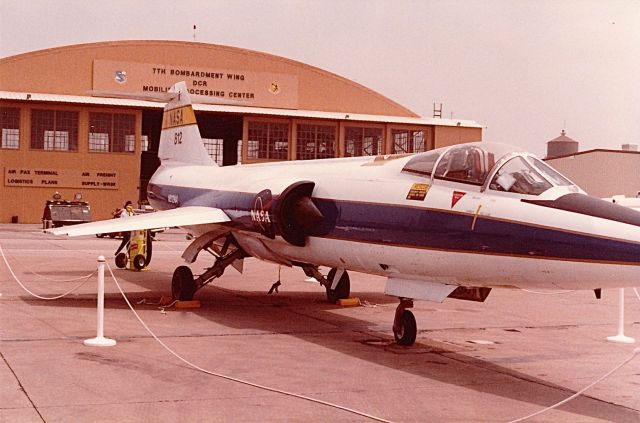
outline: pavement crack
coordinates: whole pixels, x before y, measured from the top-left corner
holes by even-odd
[[[41,421],[46,423],[46,421],[30,397],[17,375],[1,351],[0,352],[0,356],[6,365],[13,375],[20,389],[24,394],[27,399],[32,406],[35,411],[38,415],[40,417]]]

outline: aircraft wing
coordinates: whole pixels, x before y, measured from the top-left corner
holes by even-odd
[[[132,216],[125,218],[119,218],[60,227],[46,230],[46,231],[55,235],[61,235],[76,236],[116,232],[179,226],[187,226],[202,224],[223,223],[231,220],[223,210],[216,208],[196,206],[187,206],[174,209]]]

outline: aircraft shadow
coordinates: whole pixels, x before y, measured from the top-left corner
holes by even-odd
[[[326,303],[323,290],[311,291],[288,291],[275,295],[269,295],[265,292],[236,290],[213,285],[198,292],[196,297],[202,303],[201,308],[186,310],[219,325],[238,330],[250,330],[273,334],[285,334],[361,360],[424,378],[518,401],[539,405],[540,409],[556,403],[572,395],[574,391],[531,375],[456,351],[454,347],[418,336],[418,342],[412,347],[396,346],[390,331],[396,300],[381,293],[363,292],[352,292],[352,296],[366,297],[370,302],[388,306],[388,320],[383,330],[369,322],[332,312],[340,307]],[[620,422],[638,422],[639,414],[635,410],[584,395],[561,406],[560,410],[594,418]],[[160,272],[152,279],[143,273],[120,271],[116,274],[118,278],[140,286],[147,291],[127,292],[128,299],[134,304],[141,299],[157,299],[164,295],[169,297],[170,275]],[[36,301],[26,296],[22,298],[32,305],[45,306],[94,308],[96,294],[67,298],[53,302]],[[119,293],[110,293],[105,296],[105,307],[109,309],[128,309]],[[305,329],[303,319],[319,321],[325,330]],[[137,309],[153,309],[154,305],[137,305]],[[402,356],[411,358],[402,361]]]

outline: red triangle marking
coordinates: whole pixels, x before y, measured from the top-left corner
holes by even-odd
[[[453,208],[457,203],[466,193],[467,192],[453,191],[453,193],[451,203],[451,208]]]

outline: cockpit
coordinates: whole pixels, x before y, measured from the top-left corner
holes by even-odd
[[[515,147],[504,144],[477,142],[438,149],[418,154],[407,162],[402,171],[423,176],[432,179],[449,181],[482,187],[483,192],[487,188],[491,190],[529,195],[538,195],[554,186],[574,186],[572,182],[538,158]]]

